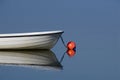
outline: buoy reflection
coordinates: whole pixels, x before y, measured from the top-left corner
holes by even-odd
[[[69,55],[67,56],[73,57],[75,55],[76,51],[72,49],[68,49],[66,53]]]
[[[62,62],[66,54],[70,57],[73,57],[76,53],[76,51],[71,49],[69,49],[65,52],[64,53],[61,58],[60,60],[60,64]]]

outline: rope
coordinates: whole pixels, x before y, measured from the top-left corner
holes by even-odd
[[[64,41],[62,36],[60,36],[60,38],[64,46],[67,48],[67,47]],[[60,64],[62,62],[66,53],[65,51],[60,60]]]
[[[67,48],[67,47],[64,41],[62,36],[60,36],[62,42],[65,47]]]
[[[60,64],[62,62],[66,53],[65,51],[60,60]]]

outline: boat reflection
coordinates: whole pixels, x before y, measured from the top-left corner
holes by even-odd
[[[37,68],[47,70],[55,69],[56,70],[61,70],[62,68],[62,66],[56,57],[54,53],[50,50],[0,50],[0,65],[5,66],[13,66],[28,67]]]

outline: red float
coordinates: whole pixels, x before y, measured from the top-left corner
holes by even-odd
[[[71,41],[67,43],[67,48],[69,49],[73,49],[73,51],[76,47],[76,46],[75,42]]]

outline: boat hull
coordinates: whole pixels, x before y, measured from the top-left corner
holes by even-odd
[[[18,35],[20,34],[15,35],[11,36],[13,35],[9,36],[11,35],[7,36],[0,36],[0,49],[50,49],[55,45],[62,33],[63,32],[54,32],[52,33],[48,34],[50,33],[40,34],[42,33],[38,34],[40,33],[36,34],[28,34],[20,35],[22,34]]]

